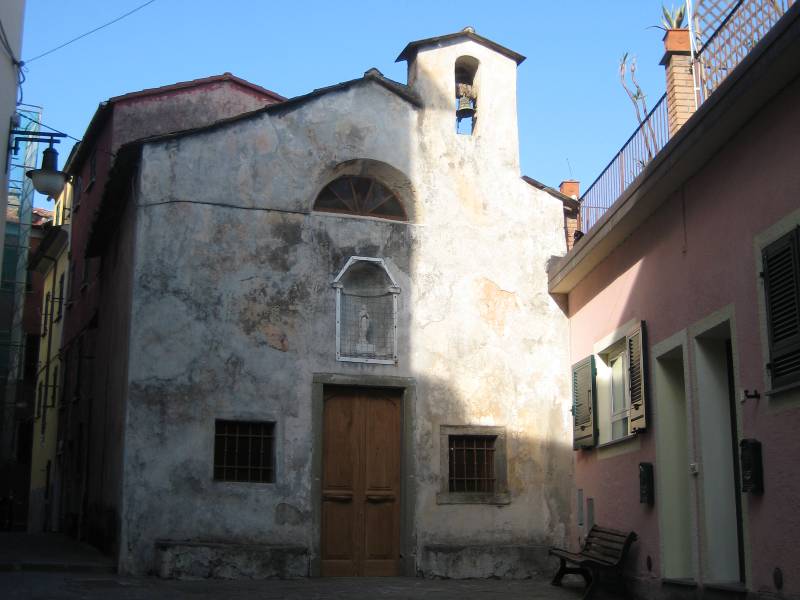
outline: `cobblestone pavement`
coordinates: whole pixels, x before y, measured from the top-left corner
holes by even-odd
[[[565,581],[565,588],[556,588],[541,580],[431,580],[412,578],[358,578],[240,581],[200,580],[164,580],[150,577],[134,578],[102,574],[72,573],[2,572],[0,576],[0,597],[4,600],[194,600],[213,599],[236,600],[250,599],[265,600],[394,600],[409,599],[444,600],[576,600],[581,597],[582,586],[577,582],[571,585]]]

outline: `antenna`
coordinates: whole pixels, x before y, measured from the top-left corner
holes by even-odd
[[[566,157],[566,161],[568,166],[569,174],[570,179],[574,179],[574,178],[570,162],[568,157]]]

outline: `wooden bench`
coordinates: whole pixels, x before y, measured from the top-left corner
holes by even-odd
[[[587,600],[593,596],[600,572],[611,572],[622,581],[622,566],[632,543],[638,538],[634,532],[624,532],[594,525],[591,529],[580,552],[574,553],[558,548],[551,548],[549,554],[560,558],[560,566],[551,583],[555,586],[560,586],[563,576],[569,574],[578,574],[583,577],[587,585],[583,598]],[[577,565],[569,568],[567,563]]]

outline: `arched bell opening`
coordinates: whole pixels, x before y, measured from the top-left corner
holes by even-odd
[[[479,64],[478,60],[470,56],[462,56],[457,59],[455,65],[456,120],[456,133],[466,135],[471,135],[475,129],[477,116],[477,91],[475,83],[475,78]]]

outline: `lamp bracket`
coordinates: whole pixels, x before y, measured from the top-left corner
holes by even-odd
[[[13,152],[14,155],[18,154],[20,142],[26,141],[31,142],[48,142],[51,148],[55,144],[60,142],[60,138],[65,138],[68,134],[53,132],[35,133],[21,129],[12,129],[10,133],[8,150],[9,154]]]

